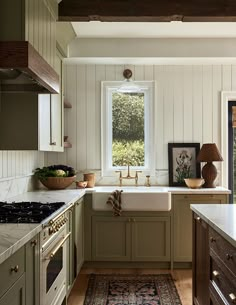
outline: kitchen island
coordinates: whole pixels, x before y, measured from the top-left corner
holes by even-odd
[[[214,204],[192,204],[191,208],[193,212],[193,243],[194,247],[193,254],[193,305],[202,305],[215,304],[219,305],[228,304],[236,304],[236,205],[232,204],[222,205]]]

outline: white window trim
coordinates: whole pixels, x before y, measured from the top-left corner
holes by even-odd
[[[102,169],[101,174],[103,177],[108,177],[114,175],[115,170],[120,170],[127,169],[127,166],[119,167],[111,167],[111,151],[108,150],[112,147],[112,126],[111,115],[108,114],[112,112],[110,100],[112,92],[118,88],[123,82],[117,81],[102,81],[101,84],[101,155],[102,159],[101,162]],[[134,83],[136,83],[143,89],[140,91],[145,93],[145,101],[144,99],[145,107],[145,148],[146,166],[140,167],[133,167],[132,165],[132,170],[141,170],[143,175],[148,175],[155,176],[155,133],[154,107],[155,91],[155,81],[138,81]]]
[[[228,188],[228,103],[231,101],[236,101],[236,91],[222,91],[221,94],[221,152],[224,162],[221,162],[222,164],[221,185],[226,188]]]

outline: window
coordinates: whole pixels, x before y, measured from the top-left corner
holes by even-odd
[[[147,174],[154,174],[155,169],[154,150],[154,117],[153,100],[154,96],[153,92],[154,82],[137,82],[142,89],[138,92],[126,93],[118,93],[116,89],[120,86],[121,82],[103,82],[102,85],[102,176],[109,176],[113,174],[116,169],[126,169],[128,164],[135,170],[141,170]]]

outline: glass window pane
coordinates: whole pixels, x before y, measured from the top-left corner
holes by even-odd
[[[113,92],[112,95],[112,166],[125,166],[128,164],[132,166],[144,166],[145,162],[145,134],[144,113],[145,109],[144,104],[144,93],[121,93]]]

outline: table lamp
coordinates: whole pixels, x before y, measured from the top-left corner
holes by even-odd
[[[223,159],[215,143],[205,143],[207,144],[203,144],[197,157],[197,162],[208,162],[203,166],[202,171],[202,176],[205,181],[205,182],[202,187],[209,188],[214,188],[216,187],[214,183],[215,180],[217,176],[217,170],[215,166],[212,162],[215,161],[223,161]]]

